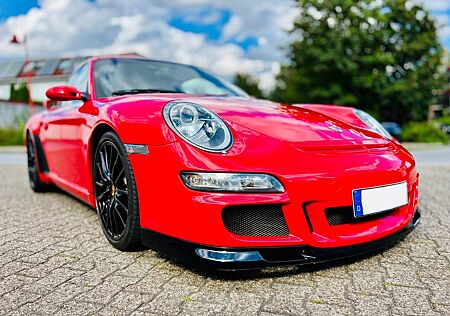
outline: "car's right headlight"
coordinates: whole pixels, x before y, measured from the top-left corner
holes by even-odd
[[[189,143],[200,149],[211,152],[222,152],[230,148],[233,142],[233,138],[230,130],[223,120],[216,114],[212,111],[193,102],[177,101],[166,104],[163,111],[165,120],[168,125],[176,134]]]
[[[227,192],[237,192],[260,193],[279,193],[284,192],[284,188],[280,182],[273,175],[258,173],[227,173],[186,171],[182,171],[181,177],[186,186],[193,190],[204,191]]]

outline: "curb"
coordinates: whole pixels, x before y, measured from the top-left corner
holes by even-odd
[[[0,146],[0,154],[12,153],[19,154],[23,154],[27,151],[26,150],[25,146]]]

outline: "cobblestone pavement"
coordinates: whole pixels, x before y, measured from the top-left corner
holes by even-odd
[[[421,225],[399,245],[383,253],[360,261],[313,272],[306,272],[297,268],[287,268],[268,270],[246,278],[218,278],[213,275],[201,275],[167,261],[150,250],[132,253],[122,253],[113,249],[102,235],[95,211],[63,193],[33,194],[28,187],[25,168],[17,165],[3,165],[0,169],[0,177],[3,182],[0,196],[0,315],[83,315],[87,314],[104,315],[205,315],[209,314],[228,315],[349,315],[353,314],[378,315],[450,315],[450,167],[423,167],[421,171],[421,205],[423,217]]]

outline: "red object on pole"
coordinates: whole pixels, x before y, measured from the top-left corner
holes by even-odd
[[[13,34],[11,38],[11,39],[10,43],[15,44],[23,44],[25,53],[25,66],[26,68],[29,62],[29,52],[27,44],[27,39],[25,34],[22,42],[20,42],[15,34]],[[30,113],[33,114],[34,112],[34,103],[31,96],[31,91],[32,75],[31,71],[27,71],[27,84],[28,100],[30,109]]]
[[[16,35],[12,35],[12,37],[10,43],[16,44],[20,44],[20,43],[17,38]]]

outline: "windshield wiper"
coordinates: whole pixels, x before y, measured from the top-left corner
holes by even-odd
[[[179,93],[176,91],[167,90],[157,89],[130,89],[126,90],[120,90],[114,91],[113,90],[112,95],[117,96],[129,94],[151,93]]]

